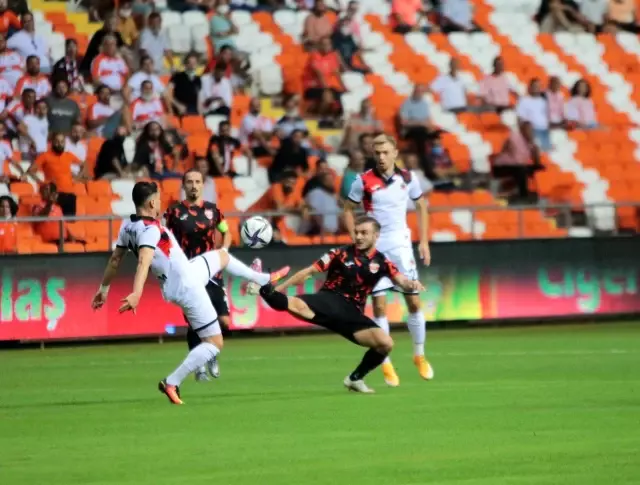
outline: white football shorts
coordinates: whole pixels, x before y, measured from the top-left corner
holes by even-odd
[[[413,247],[400,246],[386,251],[381,251],[398,269],[402,274],[410,280],[416,280],[419,278]],[[417,294],[417,291],[408,292],[398,287],[387,277],[383,277],[378,282],[374,288],[372,294],[374,296],[384,294],[386,291],[391,290],[406,294]]]

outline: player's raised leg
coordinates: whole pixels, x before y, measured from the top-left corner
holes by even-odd
[[[433,368],[425,356],[426,326],[426,322],[422,308],[419,295],[415,294],[405,294],[405,300],[407,305],[408,313],[407,326],[413,342],[413,361],[421,377],[426,380],[430,380],[434,378],[434,372]]]

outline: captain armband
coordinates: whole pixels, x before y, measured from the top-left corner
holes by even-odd
[[[224,220],[217,225],[217,229],[222,233],[225,233],[229,231],[229,227],[227,222],[228,221]]]

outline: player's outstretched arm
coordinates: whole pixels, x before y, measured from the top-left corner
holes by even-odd
[[[297,272],[291,277],[276,287],[275,290],[279,292],[282,292],[288,288],[288,287],[297,285],[303,283],[307,279],[313,274],[319,272],[318,268],[314,265],[311,265]]]
[[[126,254],[127,250],[121,247],[116,247],[109,260],[105,269],[100,287],[92,301],[92,308],[95,310],[101,308],[105,303],[111,282],[117,273],[120,265]]]
[[[416,209],[418,212],[419,218],[418,216],[420,235],[419,254],[425,265],[429,266],[431,262],[431,258],[428,233],[429,227],[429,217],[427,203],[423,196],[415,201]]]
[[[421,282],[417,280],[410,280],[405,276],[401,273],[397,272],[392,278],[395,283],[401,288],[406,291],[411,292],[417,291],[418,292],[424,291],[425,289]]]
[[[154,254],[154,248],[148,247],[140,247],[138,254],[138,263],[134,279],[133,292],[122,300],[123,303],[119,310],[120,313],[131,310],[135,312],[143,292],[144,286],[147,279],[149,270]]]

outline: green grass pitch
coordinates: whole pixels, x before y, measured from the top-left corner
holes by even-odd
[[[398,389],[385,388],[378,370],[367,382],[379,392],[372,396],[349,393],[342,388],[342,380],[358,361],[362,351],[338,337],[329,335],[228,340],[221,362],[223,376],[217,381],[199,385],[190,377],[181,390],[186,406],[172,406],[154,387],[186,355],[183,343],[123,345],[0,352],[0,483],[10,485],[196,485],[303,485],[538,484],[561,485],[613,485],[640,484],[640,323],[558,326],[430,332],[429,355],[437,375],[431,383],[420,381],[411,363],[409,335],[397,332],[394,359],[402,381]]]

